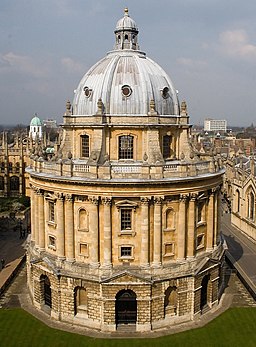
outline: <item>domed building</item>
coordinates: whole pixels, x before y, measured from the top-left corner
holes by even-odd
[[[36,138],[41,139],[42,137],[42,123],[39,117],[35,114],[35,115],[31,120],[30,124],[29,137],[33,138],[32,139],[32,140],[36,140]]]
[[[146,56],[138,47],[138,28],[126,9],[123,18],[118,21],[115,32],[115,48],[89,70],[82,78],[75,92],[73,103],[67,102],[63,125],[63,139],[54,157],[50,161],[33,154],[29,165],[32,226],[27,258],[28,286],[34,306],[46,312],[55,319],[103,331],[114,331],[124,324],[129,324],[137,331],[147,331],[191,320],[217,306],[223,289],[222,272],[224,249],[219,232],[219,194],[223,173],[221,162],[218,157],[195,152],[190,143],[190,125],[186,102],[179,103],[176,91],[170,79],[160,66]]]

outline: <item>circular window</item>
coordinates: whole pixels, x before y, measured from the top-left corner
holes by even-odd
[[[165,97],[165,99],[169,97],[169,88],[168,87],[164,87],[162,91],[162,95],[164,99]]]
[[[90,88],[89,90],[89,86],[88,88],[87,86],[83,88],[84,92],[84,93],[87,98],[91,96],[91,94],[92,90]]]
[[[126,85],[125,85],[121,87],[123,96],[128,97],[132,94],[132,90],[130,86]]]

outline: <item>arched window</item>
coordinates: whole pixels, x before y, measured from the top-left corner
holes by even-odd
[[[238,189],[237,188],[235,195],[235,212],[239,213],[240,211],[240,193]]]
[[[170,135],[166,135],[164,136],[163,137],[163,158],[165,159],[170,158],[171,154],[171,145],[172,137]]]
[[[255,200],[254,193],[251,191],[250,191],[247,196],[247,217],[252,220],[254,220],[255,210]]]
[[[89,156],[89,136],[87,135],[81,135],[81,157],[88,158]]]
[[[133,136],[129,135],[124,135],[119,137],[119,159],[133,159],[133,154],[134,140]]]
[[[174,229],[175,227],[175,219],[176,215],[174,210],[172,208],[168,208],[170,209],[167,209],[166,214],[166,219],[165,228],[168,229]]]
[[[79,227],[78,225],[79,230],[86,231],[88,231],[88,216],[89,218],[87,210],[83,209],[80,209],[79,212]]]
[[[124,38],[125,41],[128,41],[129,38],[127,34],[126,34]]]
[[[20,163],[18,162],[16,162],[15,167],[15,173],[19,173],[20,169]]]
[[[19,178],[16,176],[11,176],[10,179],[10,190],[13,191],[19,191]]]
[[[13,165],[12,162],[9,162],[8,166],[9,168],[9,173],[12,173],[13,169]]]
[[[41,289],[43,301],[45,305],[51,308],[52,306],[52,302],[51,285],[49,279],[46,275],[42,275],[40,278],[41,285]]]
[[[201,284],[201,293],[200,304],[200,308],[201,310],[206,306],[208,305],[208,301],[209,281],[210,278],[209,275],[207,275],[203,277]]]
[[[83,287],[78,287],[76,288],[75,289],[75,315],[78,314],[83,314],[83,315],[87,314],[88,298],[87,294],[87,290]]]
[[[1,172],[4,173],[5,171],[5,163],[3,162],[1,162]]]
[[[171,286],[165,291],[164,306],[165,316],[168,315],[176,315],[177,313],[177,290],[176,286]]]

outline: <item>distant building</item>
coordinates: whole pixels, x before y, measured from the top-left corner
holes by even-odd
[[[39,119],[36,114],[32,119],[30,123],[30,126],[29,137],[31,137],[34,141],[36,138],[41,139],[42,137],[42,123],[40,119]]]
[[[217,131],[221,131],[226,132],[227,130],[227,121],[225,120],[219,120],[206,118],[204,122],[204,131],[214,132]]]
[[[47,120],[43,120],[43,126],[47,128],[56,129],[57,127],[57,121],[53,119],[45,119]]]

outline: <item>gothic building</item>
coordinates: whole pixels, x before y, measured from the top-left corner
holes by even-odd
[[[104,331],[115,331],[121,324],[130,324],[138,331],[146,331],[194,319],[217,305],[223,289],[222,270],[224,250],[219,231],[219,193],[223,175],[223,169],[217,156],[198,153],[192,147],[189,140],[191,127],[185,101],[180,104],[173,83],[163,69],[140,50],[138,43],[138,27],[125,9],[124,17],[117,22],[115,33],[115,48],[89,70],[82,78],[75,92],[73,103],[67,102],[63,123],[63,140],[54,157],[50,160],[39,155],[32,155],[28,169],[31,201],[32,231],[27,254],[28,286],[34,306],[48,313],[52,318]]]
[[[256,242],[256,210],[255,212],[256,204],[256,181],[255,176],[256,172],[255,167],[255,157],[245,157],[241,151],[239,156],[234,156],[226,161],[226,170],[224,184],[224,188],[231,207],[231,223],[241,230],[246,236]]]

